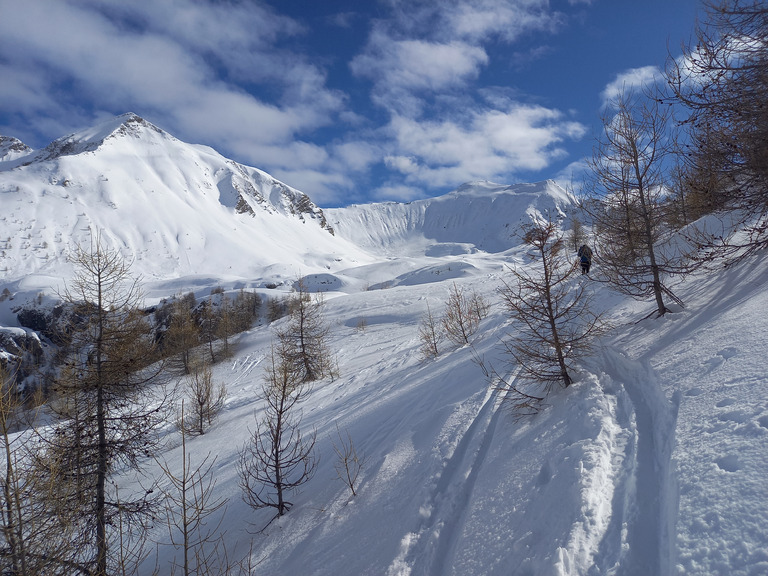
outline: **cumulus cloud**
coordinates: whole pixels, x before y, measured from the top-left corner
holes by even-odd
[[[534,31],[554,32],[563,24],[563,17],[560,13],[551,11],[548,0],[466,0],[465,1],[449,2],[445,8],[444,17],[449,33],[469,41],[482,42],[496,36],[506,42],[513,42],[522,35]]]
[[[416,173],[420,170],[419,165],[416,158],[399,155],[387,155],[384,160],[387,167],[402,174],[408,175]]]
[[[313,29],[279,12],[281,3],[171,0],[160,2],[104,2],[100,0],[0,0],[0,107],[22,118],[32,137],[56,137],[105,117],[128,111],[139,113],[184,140],[211,145],[226,155],[266,170],[319,201],[335,204],[345,197],[364,196],[372,188],[393,198],[408,199],[472,179],[499,178],[524,170],[539,170],[563,155],[564,141],[581,137],[584,128],[559,111],[529,104],[509,90],[485,86],[482,80],[499,44],[512,44],[528,33],[554,33],[564,20],[545,0],[383,0],[373,20],[361,21],[372,13],[363,9],[329,16],[323,21],[338,33],[363,41],[347,61],[357,84],[346,92],[329,86],[329,70],[338,64],[314,55],[304,42]],[[363,86],[371,89],[364,105],[360,103]],[[387,183],[369,185],[373,174]]]
[[[564,155],[561,145],[565,140],[581,138],[585,132],[585,126],[567,119],[561,112],[543,107],[509,102],[505,109],[485,109],[469,111],[461,118],[427,121],[419,121],[404,117],[394,117],[389,128],[401,154],[388,157],[388,167],[401,173],[407,182],[420,184],[426,187],[435,187],[461,183],[470,180],[485,178],[493,179],[511,175],[518,172],[545,168],[551,161]]]
[[[641,89],[645,86],[649,86],[659,82],[662,78],[661,70],[655,66],[644,66],[646,67],[635,68],[624,71],[617,75],[617,77],[605,87],[601,94],[601,98],[604,105],[616,99],[620,94],[631,92],[637,89]]]
[[[421,188],[400,183],[388,183],[378,187],[373,191],[374,199],[380,200],[397,201],[406,202],[424,197],[424,190]]]
[[[487,63],[488,57],[483,49],[460,42],[438,43],[421,40],[407,40],[395,41],[377,32],[372,38],[367,52],[355,58],[351,64],[352,70],[357,74],[375,79],[377,83],[396,89],[401,88],[417,90],[439,90],[462,84],[468,79],[477,77],[481,66]]]
[[[584,184],[591,174],[591,169],[587,158],[582,158],[570,163],[558,172],[552,179],[566,190],[573,191],[577,194],[581,192]]]
[[[523,35],[532,32],[554,33],[563,23],[563,16],[551,10],[546,0],[448,0],[442,3],[423,0],[390,0],[391,15],[375,23],[365,48],[351,63],[353,73],[372,81],[371,100],[390,115],[390,122],[379,132],[389,150],[383,165],[392,173],[392,182],[378,189],[378,194],[389,193],[401,197],[411,194],[418,187],[428,190],[457,185],[469,180],[504,177],[527,170],[534,171],[544,169],[554,160],[564,155],[563,144],[566,140],[581,138],[585,127],[570,120],[561,112],[510,98],[507,90],[481,87],[476,84],[484,70],[492,62],[487,48],[495,43],[513,43]]]
[[[129,110],[170,119],[172,124],[163,126],[184,138],[198,139],[228,149],[228,141],[254,140],[282,145],[300,133],[329,123],[333,115],[344,108],[344,95],[325,86],[325,73],[290,51],[277,50],[272,43],[279,35],[300,34],[301,27],[284,17],[275,14],[255,3],[231,4],[180,1],[109,4],[92,1],[39,0],[31,3],[0,2],[0,51],[8,57],[19,58],[25,65],[13,67],[29,71],[28,78],[18,77],[16,92],[36,92],[26,111],[32,124],[58,105],[80,110],[80,116],[90,107],[92,117],[105,108],[117,114]],[[269,82],[271,90],[281,93],[276,101],[264,101],[233,82],[232,78]],[[54,99],[59,84],[75,84],[80,90],[69,102],[57,103]],[[0,92],[0,98],[12,98],[14,94]]]
[[[524,34],[536,31],[554,32],[562,23],[562,15],[550,10],[548,0],[450,0],[443,2],[424,0],[390,0],[391,17],[375,22],[366,47],[350,64],[353,74],[373,80],[372,98],[375,103],[392,112],[414,116],[422,113],[429,97],[463,89],[471,85],[490,62],[485,46],[493,41],[513,42]]]

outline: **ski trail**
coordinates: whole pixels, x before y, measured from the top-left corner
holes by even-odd
[[[498,410],[503,394],[496,389],[489,389],[483,403],[459,441],[455,450],[446,463],[428,501],[421,508],[429,512],[419,529],[404,538],[400,556],[391,564],[388,575],[417,574],[421,576],[442,576],[450,566],[451,552],[462,525],[461,519],[465,515],[477,476],[490,447],[500,410]]]
[[[634,407],[637,435],[636,458],[634,464],[634,482],[629,482],[635,493],[626,495],[631,501],[627,519],[626,543],[628,548],[617,572],[617,576],[643,576],[655,574],[671,574],[674,563],[674,531],[677,513],[678,490],[671,457],[675,439],[675,432],[679,395],[674,396],[671,402],[667,399],[652,368],[646,363],[630,360],[614,349],[605,352],[605,363],[607,370],[615,381],[622,384]]]

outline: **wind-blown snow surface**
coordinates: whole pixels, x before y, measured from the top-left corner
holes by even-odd
[[[268,298],[288,293],[290,272],[305,274],[310,289],[325,292],[324,312],[340,377],[316,382],[303,408],[303,427],[317,432],[318,471],[299,493],[291,494],[292,510],[260,533],[272,512],[251,510],[242,502],[236,471],[237,456],[264,407],[259,395],[274,328],[261,323],[237,338],[233,357],[214,367],[214,378],[228,387],[227,405],[209,433],[187,441],[193,465],[213,454],[217,496],[228,498],[222,526],[230,560],[252,553],[259,575],[437,576],[450,575],[752,575],[768,573],[768,408],[765,351],[768,261],[762,254],[724,272],[693,274],[674,288],[687,307],[659,319],[646,318],[653,305],[620,298],[595,281],[581,277],[616,327],[575,370],[576,384],[553,394],[543,414],[517,421],[505,409],[502,395],[484,376],[489,369],[514,379],[515,369],[499,343],[513,331],[496,294],[510,265],[526,265],[518,248],[499,227],[514,227],[528,210],[557,214],[565,197],[546,183],[511,188],[481,182],[431,202],[379,205],[327,212],[335,237],[318,223],[272,206],[268,215],[233,212],[224,184],[241,171],[207,148],[193,149],[142,125],[140,147],[117,126],[76,138],[76,153],[29,164],[0,172],[4,207],[0,236],[7,237],[5,286],[15,295],[0,301],[0,323],[14,328],[12,309],[67,278],[61,257],[69,237],[89,225],[105,228],[133,259],[151,301],[190,289],[202,299],[217,285],[229,291],[248,286]],[[417,328],[428,306],[439,316],[452,284],[482,294],[493,305],[470,346],[457,348],[443,341],[439,358],[422,361]],[[334,447],[348,436],[365,462],[355,495],[337,478]],[[148,559],[145,572],[169,573],[174,551],[165,528],[158,526],[152,536],[162,543]],[[170,421],[164,431],[168,446],[160,458],[179,469],[179,434]],[[220,167],[207,179],[185,183],[194,165]],[[177,176],[180,188],[168,187],[169,162],[188,160]],[[100,184],[81,159],[92,159],[113,184]],[[83,199],[113,201],[118,208],[92,209]],[[119,163],[100,160],[110,148],[122,147]],[[153,148],[165,155],[150,183]],[[117,478],[122,495],[133,486],[131,478]],[[149,462],[146,471],[160,479],[159,466]],[[248,243],[252,238],[269,245],[261,251]],[[264,186],[284,187],[263,175]],[[182,210],[184,227],[174,216]]]

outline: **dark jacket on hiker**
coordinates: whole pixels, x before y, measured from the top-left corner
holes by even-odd
[[[592,250],[585,244],[579,248],[577,253],[580,259],[582,274],[588,274],[591,266]]]

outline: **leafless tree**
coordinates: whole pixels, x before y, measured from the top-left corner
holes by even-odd
[[[714,249],[717,254],[732,257],[744,256],[768,245],[768,108],[765,104],[768,99],[768,8],[763,0],[704,0],[704,16],[697,28],[695,41],[684,47],[684,57],[669,61],[666,76],[675,99],[683,105],[686,114],[682,122],[689,137],[682,154],[687,185],[703,210],[713,212],[723,209],[738,210],[747,231],[745,240],[713,235],[699,238],[703,247]]]
[[[212,293],[201,305],[199,314],[200,322],[200,339],[207,345],[211,363],[216,363],[218,359],[218,339],[220,319],[221,303],[221,295],[217,292],[216,294]]]
[[[502,382],[500,387],[506,390],[514,409],[536,410],[557,383],[565,388],[573,382],[570,371],[573,361],[589,352],[594,341],[605,329],[599,315],[591,311],[589,294],[586,289],[588,283],[577,281],[581,275],[568,257],[562,235],[553,222],[536,222],[526,229],[522,240],[530,248],[529,255],[536,266],[510,270],[513,277],[512,282],[505,282],[499,293],[510,317],[515,323],[515,331],[505,343],[506,350],[520,369],[519,382],[532,383],[541,393],[525,392],[526,388],[514,382]]]
[[[576,217],[571,217],[571,228],[569,237],[572,249],[575,252],[584,244],[588,242],[588,235],[584,225],[581,220]]]
[[[245,502],[254,509],[274,508],[276,512],[271,521],[289,511],[292,505],[286,496],[310,480],[315,471],[317,462],[314,456],[315,433],[306,436],[301,433],[300,405],[310,390],[305,381],[305,372],[295,364],[286,349],[272,349],[271,363],[266,372],[263,394],[266,404],[265,413],[252,432],[249,441],[241,450],[238,462],[238,472]]]
[[[217,386],[213,381],[212,371],[210,365],[206,363],[197,363],[191,370],[191,374],[186,377],[185,384],[185,391],[191,407],[185,416],[180,417],[181,427],[185,433],[193,435],[203,435],[223,407],[227,394],[225,383],[221,383]]]
[[[271,323],[287,315],[288,311],[288,301],[284,298],[269,298],[267,301],[267,320]]]
[[[109,476],[119,467],[124,470],[139,469],[143,458],[152,454],[159,442],[156,432],[166,419],[166,404],[162,386],[162,363],[149,363],[156,356],[154,335],[145,315],[140,312],[141,294],[137,279],[131,278],[128,266],[117,251],[107,248],[98,236],[89,248],[77,247],[72,256],[75,274],[62,297],[75,311],[76,323],[70,327],[66,362],[54,387],[56,397],[49,405],[58,418],[37,454],[43,470],[48,469],[59,509],[69,511],[68,520],[78,533],[70,544],[71,560],[94,576],[106,576],[118,557],[110,538],[119,522],[140,529],[141,519],[150,516],[156,505],[150,491],[131,500],[118,500]]]
[[[447,337],[459,347],[470,343],[472,337],[477,331],[484,308],[470,296],[467,296],[463,288],[459,288],[454,281],[450,290],[444,314],[441,321],[443,329]]]
[[[62,523],[50,505],[52,501],[49,488],[34,471],[32,457],[34,450],[30,430],[22,431],[26,425],[21,397],[15,384],[16,372],[10,372],[0,364],[0,445],[2,452],[0,483],[1,496],[0,519],[0,566],[4,567],[2,573],[17,576],[34,576],[72,574],[74,570],[66,561],[67,533],[66,523]]]
[[[616,290],[636,298],[655,297],[657,314],[666,314],[665,296],[682,304],[666,283],[667,276],[685,272],[685,255],[681,254],[670,244],[662,245],[671,233],[667,223],[669,205],[665,202],[667,161],[675,146],[668,129],[670,111],[655,99],[623,93],[609,106],[603,119],[604,129],[602,137],[598,139],[590,164],[592,176],[585,184],[581,205],[593,221],[600,273]]]
[[[296,283],[296,296],[290,300],[290,319],[288,324],[277,331],[277,337],[280,343],[280,349],[284,360],[290,364],[290,370],[304,382],[309,382],[322,378],[336,375],[335,367],[332,356],[327,344],[328,335],[330,330],[322,315],[322,299],[313,299],[306,286],[304,279],[300,277]]]
[[[237,332],[241,332],[247,330],[251,327],[255,319],[259,317],[262,301],[258,293],[245,291],[242,287],[236,297],[234,302],[234,306]]]
[[[337,424],[336,431],[339,442],[332,445],[337,456],[337,460],[334,466],[338,476],[350,490],[353,496],[356,496],[356,488],[359,476],[365,463],[365,457],[359,456],[352,440],[351,436],[347,430],[345,437],[342,435]]]
[[[490,309],[490,305],[484,297],[476,291],[473,290],[468,299],[470,314],[474,315],[478,324],[488,317]]]
[[[164,492],[171,545],[182,552],[182,561],[173,563],[173,568],[180,568],[184,576],[212,576],[216,574],[226,573],[226,558],[221,528],[222,516],[211,526],[207,523],[226,505],[227,499],[215,495],[216,482],[213,473],[216,460],[208,454],[197,466],[193,466],[191,456],[187,451],[187,435],[182,427],[182,454],[181,469],[176,473],[167,462],[159,463],[170,485]],[[182,402],[182,420],[184,417],[184,402]]]
[[[165,347],[168,353],[175,357],[178,368],[184,374],[190,374],[192,367],[196,360],[194,349],[201,344],[201,332],[200,327],[194,317],[192,311],[196,302],[194,294],[190,293],[185,296],[180,296],[173,300],[170,323],[164,338]]]
[[[439,354],[439,345],[443,335],[440,324],[432,312],[428,302],[427,303],[427,311],[422,317],[419,329],[419,338],[421,343],[420,352],[423,359],[436,358]]]

